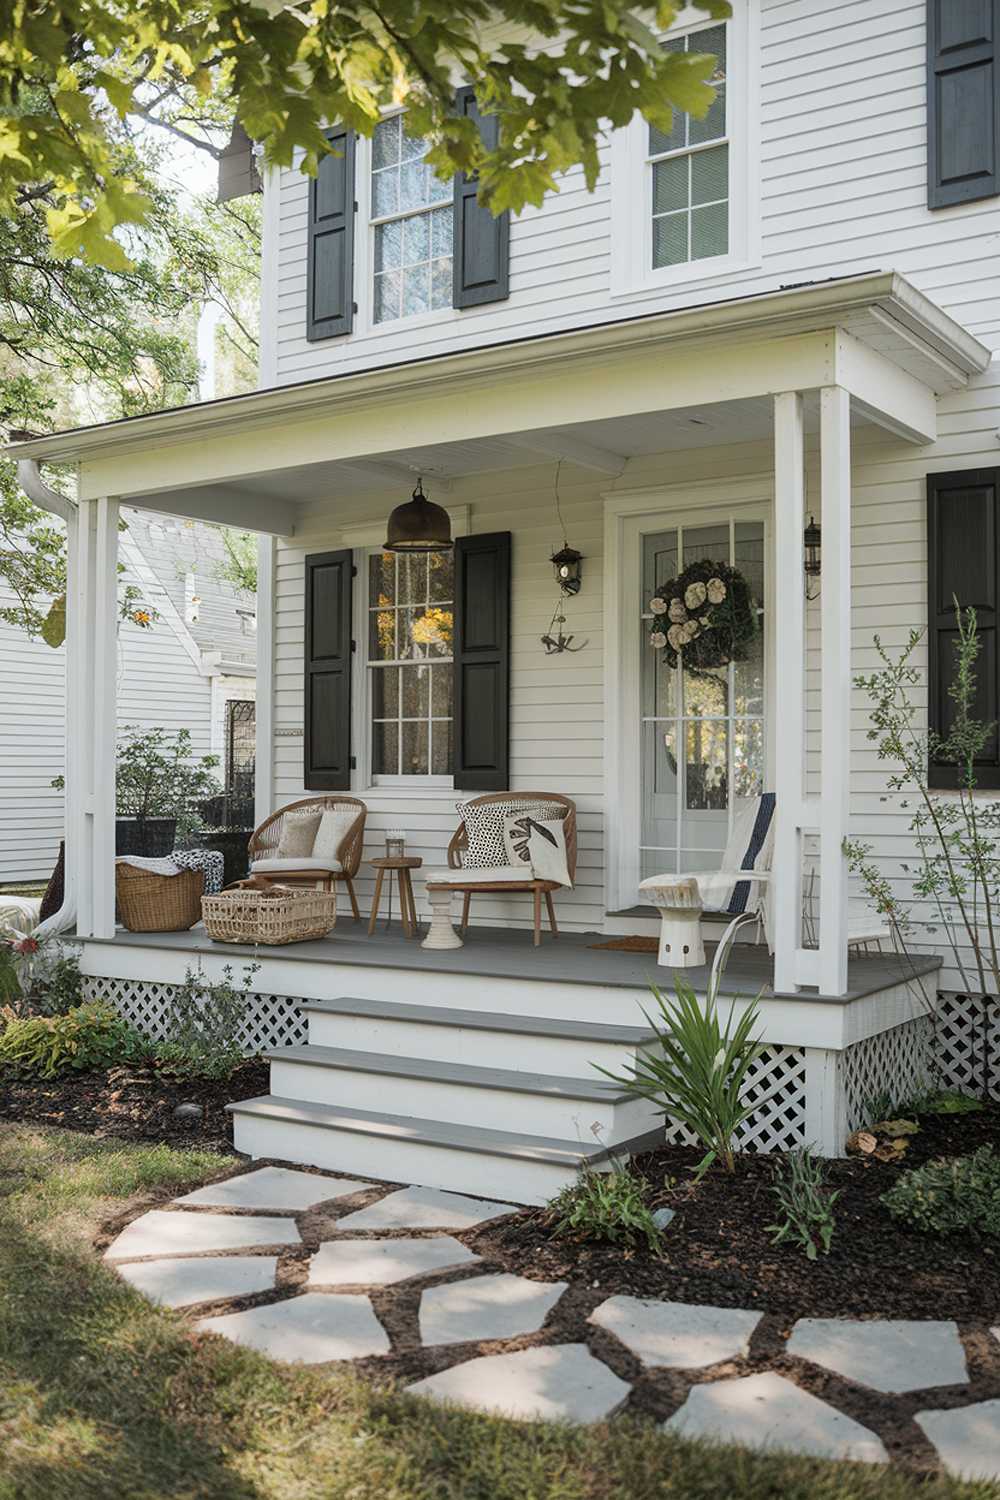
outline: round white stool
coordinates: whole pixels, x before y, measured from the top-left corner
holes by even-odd
[[[667,875],[655,875],[641,881],[639,888],[650,902],[660,910],[661,923],[658,960],[659,965],[675,968],[702,966],[706,961],[701,929],[702,903],[697,884],[694,880]]]
[[[422,948],[441,951],[462,948],[464,944],[463,939],[454,929],[451,919],[452,897],[452,889],[445,885],[434,885],[428,882],[426,889],[431,912],[430,925],[426,936],[421,944]]]

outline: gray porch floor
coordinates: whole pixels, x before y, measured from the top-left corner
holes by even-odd
[[[606,934],[565,932],[554,938],[547,933],[536,950],[529,929],[470,927],[463,949],[440,952],[421,948],[419,940],[407,940],[398,926],[367,936],[364,923],[341,917],[333,934],[319,941],[268,947],[214,943],[200,925],[184,933],[132,933],[120,930],[113,939],[87,940],[129,946],[221,954],[260,959],[271,957],[307,963],[358,965],[496,978],[536,980],[646,990],[651,982],[672,989],[672,970],[658,967],[655,954],[603,949],[594,946],[611,940]],[[849,994],[837,998],[806,990],[808,997],[840,1005],[936,971],[942,961],[935,956],[905,960],[892,953],[858,953],[849,958]],[[772,995],[773,961],[764,945],[736,943],[720,989],[722,994],[747,996]],[[695,990],[706,989],[714,943],[707,942],[708,965],[679,971]]]

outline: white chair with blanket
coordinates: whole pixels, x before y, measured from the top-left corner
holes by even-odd
[[[775,793],[765,793],[758,797],[741,801],[735,809],[729,838],[718,870],[656,875],[644,879],[638,888],[661,912],[661,929],[658,963],[673,968],[702,966],[706,963],[700,919],[704,910],[726,913],[731,919],[718,945],[717,953],[727,949],[739,925],[750,920],[761,920],[767,937],[764,889],[769,879],[773,852]]]

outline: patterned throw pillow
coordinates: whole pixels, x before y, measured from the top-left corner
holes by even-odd
[[[551,805],[526,804],[515,800],[502,800],[478,805],[470,803],[458,804],[458,809],[466,829],[468,844],[463,856],[463,867],[468,868],[492,868],[511,864],[505,844],[505,819],[513,814],[542,816],[551,809]]]
[[[523,811],[505,818],[504,836],[506,853],[511,864],[524,868],[526,878],[550,881],[566,887],[573,886],[568,870],[564,822],[562,818],[545,819],[536,817],[530,812]]]
[[[322,818],[322,808],[314,811],[288,812],[283,818],[277,853],[279,858],[301,858],[311,856],[315,837]]]

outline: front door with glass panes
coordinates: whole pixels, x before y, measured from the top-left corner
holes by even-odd
[[[371,770],[374,783],[416,777],[439,782],[452,776],[453,710],[453,555],[449,552],[400,554],[378,551],[369,556],[368,599],[368,661]]]
[[[728,838],[734,805],[765,790],[765,665],[766,535],[764,519],[738,518],[737,513],[711,522],[665,523],[655,530],[642,529],[634,539],[640,549],[641,599],[636,601],[636,646],[640,654],[639,682],[640,820],[638,878],[661,873],[718,869]],[[666,653],[649,645],[653,619],[648,604],[657,588],[677,576],[686,566],[703,559],[727,563],[741,571],[750,586],[759,627],[743,661],[701,671],[669,666]]]

